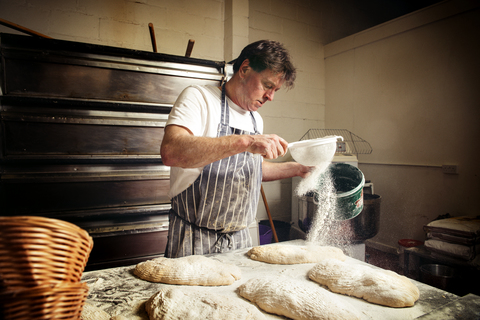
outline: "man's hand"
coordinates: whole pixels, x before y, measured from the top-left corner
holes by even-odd
[[[297,176],[304,178],[306,178],[315,167],[308,167],[292,161],[288,162],[277,162],[263,161],[262,166],[262,181],[266,182],[276,180],[294,177]]]
[[[288,143],[282,138],[274,134],[269,134],[267,135],[254,135],[250,136],[253,140],[247,149],[247,151],[256,154],[260,154],[266,159],[275,159],[284,155],[287,151]]]

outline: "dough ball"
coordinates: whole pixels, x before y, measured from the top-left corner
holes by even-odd
[[[134,270],[134,274],[140,278],[152,282],[159,282],[168,284],[212,286],[229,285],[233,283],[241,278],[241,271],[237,266],[223,263],[214,259],[199,255],[194,255],[178,258],[158,258],[139,263]]]
[[[251,259],[274,264],[293,264],[316,263],[328,258],[334,258],[342,261],[346,260],[346,256],[341,249],[335,247],[311,245],[304,246],[286,245],[268,245],[264,246],[254,247],[248,251],[248,255]]]
[[[178,288],[166,287],[161,290],[151,297],[145,304],[145,308],[149,316],[150,320],[172,320],[176,319],[181,320],[187,319],[196,320],[214,319],[235,320],[251,319],[252,320],[262,320],[266,317],[256,307],[240,298],[235,298],[204,292],[195,291],[190,288]]]
[[[284,277],[261,278],[252,279],[241,285],[238,289],[240,295],[254,303],[267,312],[283,316],[297,320],[347,320],[360,319],[360,314],[352,305],[339,299],[336,295],[321,287],[317,284],[311,281],[303,281],[296,279]]]
[[[309,278],[316,282],[326,286],[334,292],[365,299],[367,301],[378,304],[393,307],[406,307],[413,306],[415,302],[419,299],[419,290],[409,279],[392,271],[373,268],[365,265],[357,264],[349,264],[333,259],[328,259],[317,264],[309,271]]]
[[[99,308],[94,306],[90,303],[86,302],[83,307],[83,309],[80,318],[82,320],[110,320],[110,315],[106,312]]]

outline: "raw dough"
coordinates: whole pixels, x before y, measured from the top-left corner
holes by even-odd
[[[177,320],[192,319],[204,320],[207,319],[223,319],[227,320],[248,319],[256,319],[261,320],[265,319],[264,314],[258,310],[255,306],[239,298],[233,298],[206,292],[201,292],[195,291],[190,288],[179,288],[165,287],[150,298],[145,304],[145,308],[149,316],[150,320],[168,320],[179,319]]]
[[[238,291],[241,296],[255,303],[262,309],[268,312],[299,320],[311,320],[315,319],[322,320],[339,320],[360,319],[360,314],[353,306],[346,302],[341,301],[339,297],[311,281],[300,280],[286,277],[272,277],[270,278],[263,278],[251,279],[239,287]]]
[[[309,271],[309,278],[323,285],[326,285],[331,291],[361,298],[373,303],[393,307],[402,307],[413,306],[419,297],[419,290],[409,279],[392,271],[380,269],[375,269],[366,265],[354,264],[348,264],[332,259],[328,259],[317,264]]]
[[[82,320],[110,320],[110,315],[101,309],[85,301],[80,318]]]
[[[140,278],[147,281],[171,284],[212,286],[229,285],[233,283],[241,278],[241,271],[237,266],[223,263],[214,259],[199,255],[194,255],[178,258],[166,258],[162,257],[139,263],[134,270],[134,274]]]
[[[295,264],[314,263],[319,262],[327,258],[332,258],[344,261],[346,257],[342,250],[334,247],[310,245],[305,246],[285,245],[268,245],[262,246],[254,247],[247,252],[248,256],[252,259],[273,264]]]

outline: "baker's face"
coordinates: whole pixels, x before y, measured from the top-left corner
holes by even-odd
[[[256,111],[265,104],[265,102],[274,100],[274,93],[280,89],[284,82],[282,74],[276,74],[268,69],[261,72],[254,71],[250,66],[247,65],[239,71],[242,72],[243,93],[240,98],[239,106],[248,111]]]

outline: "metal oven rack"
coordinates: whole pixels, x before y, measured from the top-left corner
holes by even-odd
[[[170,169],[161,162],[160,147],[168,114],[180,92],[189,85],[219,85],[225,77],[225,62],[205,60],[91,44],[0,33],[0,216],[32,215],[60,219],[74,223],[91,234],[94,244],[86,269],[90,270],[130,265],[163,255],[167,239],[170,200],[168,196]]]

